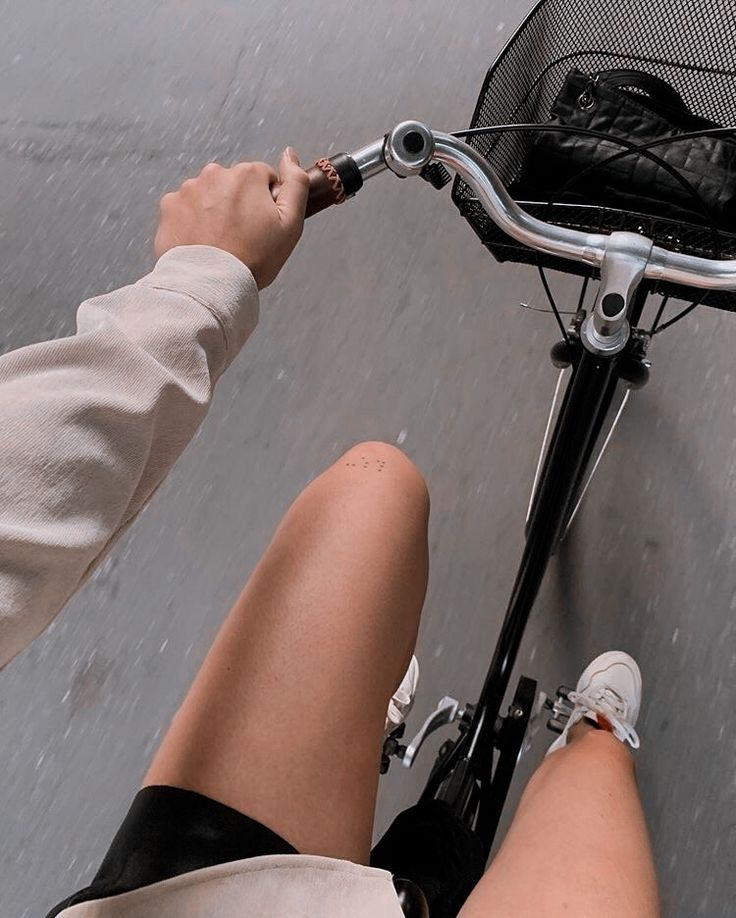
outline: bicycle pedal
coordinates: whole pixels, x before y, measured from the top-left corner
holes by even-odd
[[[547,728],[553,732],[558,733],[562,733],[572,712],[574,707],[573,703],[569,699],[569,695],[573,690],[565,686],[559,686],[556,692],[554,698],[547,698],[545,705],[547,709],[552,712],[547,722]]]
[[[531,712],[524,741],[520,753],[520,758],[531,749],[533,737],[537,734],[542,724],[543,715],[545,710],[550,709],[552,703],[546,693],[540,690],[538,693]]]
[[[407,747],[399,742],[402,738],[405,732],[405,723],[402,723],[387,736],[384,741],[380,766],[380,775],[386,774],[389,770],[391,757],[403,759]]]
[[[574,690],[566,686],[562,685],[556,689],[556,695],[558,699],[563,699],[571,704],[569,700],[569,696]]]
[[[565,724],[559,719],[553,718],[549,718],[546,725],[548,730],[557,734],[561,734],[564,730]]]
[[[417,754],[429,735],[442,727],[456,723],[461,731],[466,730],[472,719],[474,711],[474,706],[470,704],[463,706],[456,700],[446,695],[439,702],[434,712],[430,714],[418,732],[405,748],[402,759],[402,764],[408,768],[412,766]]]

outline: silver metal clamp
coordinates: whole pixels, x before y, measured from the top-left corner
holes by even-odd
[[[652,240],[637,234],[626,232],[614,232],[609,238],[601,267],[601,285],[593,312],[586,319],[581,327],[580,336],[583,346],[593,354],[609,357],[621,352],[629,341],[630,331],[627,314],[640,283],[644,278],[653,247]]]

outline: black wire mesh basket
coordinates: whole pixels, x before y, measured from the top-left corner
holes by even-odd
[[[549,123],[551,108],[571,70],[592,74],[616,68],[633,69],[653,74],[673,86],[694,113],[725,127],[736,125],[736,0],[722,0],[700,3],[689,0],[540,0],[487,73],[470,128]],[[525,210],[547,222],[593,232],[632,231],[642,233],[666,248],[709,258],[736,258],[736,226],[730,231],[622,208],[581,203],[561,203],[548,200],[523,200],[514,195]],[[470,187],[458,178],[453,189],[453,200],[483,243],[498,261],[534,264],[572,274],[586,275],[591,271],[587,266],[537,253],[500,231],[481,206]],[[505,132],[471,136],[468,142],[487,159],[512,194],[534,138],[530,132]],[[736,294],[724,291],[707,293],[683,286],[661,285],[657,292],[683,300],[696,300],[736,312]]]

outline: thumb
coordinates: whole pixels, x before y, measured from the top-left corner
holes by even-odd
[[[289,221],[303,221],[306,208],[309,190],[309,179],[307,173],[301,168],[298,156],[291,147],[287,147],[282,155],[278,166],[280,185],[276,199],[276,204],[285,219]]]

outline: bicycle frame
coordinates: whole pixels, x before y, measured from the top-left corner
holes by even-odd
[[[451,804],[465,820],[474,824],[488,855],[495,835],[503,804],[499,790],[488,778],[493,772],[494,749],[499,747],[505,720],[500,718],[501,709],[529,617],[540,588],[552,550],[558,537],[580,473],[598,430],[597,420],[602,403],[616,374],[617,357],[595,356],[583,350],[570,380],[540,476],[537,494],[524,549],[492,660],[471,721],[451,752],[439,761],[424,794],[440,798]],[[535,698],[528,693],[523,701],[513,700],[510,717],[527,724]],[[449,776],[459,768],[464,774],[462,787],[446,783]],[[479,792],[473,794],[469,786],[475,781]]]

